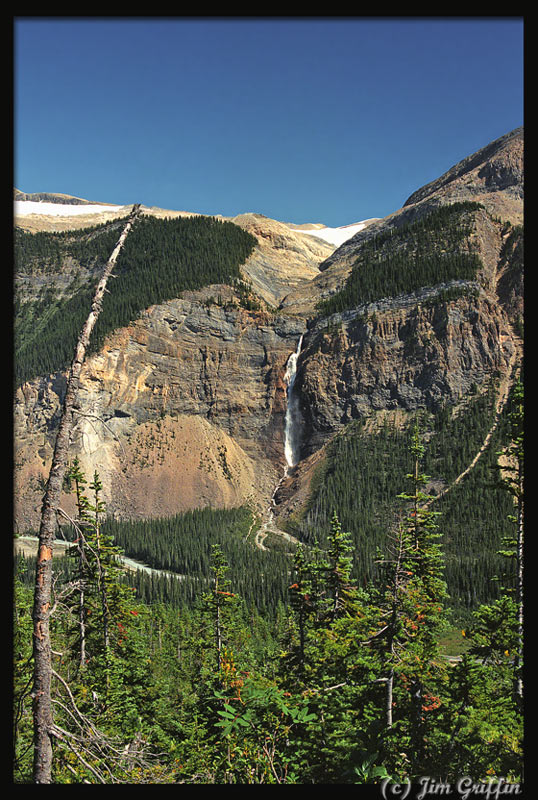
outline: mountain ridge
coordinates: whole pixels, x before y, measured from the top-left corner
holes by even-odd
[[[506,376],[520,359],[521,343],[515,330],[523,305],[522,274],[512,266],[519,239],[509,239],[523,219],[523,129],[518,129],[469,157],[437,180],[413,193],[402,208],[382,220],[368,220],[368,225],[338,247],[302,231],[255,213],[241,214],[231,220],[256,238],[257,245],[240,270],[257,308],[242,307],[235,288],[211,285],[148,308],[128,326],[109,334],[99,352],[87,360],[81,381],[81,410],[72,445],[88,472],[102,472],[107,508],[117,517],[169,515],[199,505],[230,506],[248,502],[263,516],[277,485],[281,488],[275,513],[287,516],[299,508],[326,445],[354,419],[370,420],[381,414],[408,413],[422,405],[433,408],[441,402],[457,404],[473,385],[485,386],[496,372]],[[439,286],[356,306],[353,312],[322,317],[318,304],[340,292],[369,241],[402,231],[438,207],[473,199],[482,205],[470,213],[472,231],[462,240],[461,249],[478,253],[481,265],[473,286]],[[39,515],[41,482],[46,478],[65,379],[62,373],[41,376],[17,388],[15,402],[15,524],[20,531],[32,526]],[[286,400],[285,368],[301,334],[305,337],[295,385],[300,395],[304,422],[302,463],[286,478],[283,435]],[[28,298],[47,288],[54,293],[59,276],[44,274],[19,278],[20,293]],[[78,230],[88,224],[87,217],[43,221],[57,230]],[[194,214],[142,208],[147,217],[188,217]],[[461,295],[443,301],[444,293],[455,288]],[[25,230],[33,230],[27,217],[20,219]],[[518,180],[507,183],[508,172]],[[106,219],[119,214],[107,210]]]

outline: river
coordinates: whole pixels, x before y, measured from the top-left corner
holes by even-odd
[[[135,571],[139,570],[150,573],[182,579],[184,576],[178,573],[171,572],[156,568],[152,568],[145,564],[129,557],[123,555],[119,557],[121,561],[129,570]],[[37,555],[37,551],[38,537],[25,535],[14,537],[14,550],[28,556],[33,556]],[[56,555],[63,555],[73,543],[57,538],[54,542],[54,551]]]

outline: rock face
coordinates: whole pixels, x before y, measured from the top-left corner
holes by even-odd
[[[251,282],[255,292],[270,305],[276,308],[289,293],[310,283],[319,273],[319,264],[333,252],[334,247],[321,239],[296,233],[286,225],[256,214],[244,214],[234,218],[233,222],[255,236],[258,240],[259,246],[244,266],[244,272]],[[291,311],[296,314],[299,309],[295,308]]]
[[[429,197],[437,196],[438,200],[450,197],[452,201],[456,200],[472,199],[480,201],[493,212],[495,208],[512,207],[512,212],[521,223],[522,202],[524,193],[523,151],[524,145],[523,128],[518,128],[493,142],[460,162],[439,178],[418,190],[405,202],[404,207],[416,204]]]
[[[47,202],[62,204],[85,205],[91,204],[91,201],[69,195],[54,193],[25,193],[15,188],[14,191],[14,201],[24,201]]]
[[[211,287],[147,309],[139,319],[109,336],[100,352],[87,360],[82,375],[79,413],[71,447],[87,473],[100,472],[108,511],[122,517],[167,515],[204,505],[233,506],[248,502],[263,513],[284,473],[284,419],[286,407],[285,363],[304,335],[295,384],[304,421],[302,461],[280,487],[288,505],[305,498],[312,468],[323,456],[324,445],[351,420],[390,411],[457,402],[473,385],[482,386],[494,375],[507,379],[522,350],[517,325],[522,312],[522,242],[510,236],[513,226],[521,224],[523,209],[522,159],[523,131],[519,129],[489,145],[410,197],[400,211],[370,225],[336,250],[325,242],[257,214],[244,214],[232,220],[255,236],[259,244],[242,269],[265,311],[248,311],[209,303],[207,298],[232,291],[226,287]],[[442,205],[463,199],[479,200],[485,207],[474,215],[473,246],[483,264],[469,295],[438,301],[444,286],[427,287],[413,293],[361,305],[329,319],[321,318],[315,304],[342,287],[364,242]],[[21,531],[37,525],[43,485],[48,473],[65,384],[65,374],[41,376],[17,389],[15,407],[15,525]],[[175,213],[145,208],[145,212],[171,216]]]
[[[310,432],[305,456],[321,447],[330,435],[355,419],[367,417],[376,412],[398,409],[415,410],[419,407],[434,409],[444,403],[455,403],[470,391],[472,384],[483,385],[494,372],[506,372],[512,363],[515,347],[506,319],[485,295],[476,300],[461,299],[457,302],[426,307],[419,305],[394,307],[371,315],[368,319],[356,318],[345,322],[336,335],[320,332],[305,351],[303,367],[297,384],[302,398],[303,416]]]
[[[80,414],[72,444],[87,472],[97,468],[103,480],[108,511],[121,515],[160,516],[208,504],[232,506],[249,501],[262,508],[278,480],[284,464],[283,437],[286,391],[283,376],[288,358],[305,326],[304,320],[209,307],[199,301],[179,299],[150,308],[137,322],[111,335],[99,354],[87,359],[81,380]],[[20,464],[17,519],[27,525],[38,510],[32,501],[32,515],[28,514],[28,493],[45,474],[51,457],[55,428],[66,381],[59,376],[50,376],[25,384],[18,392],[16,408],[16,461]]]
[[[301,394],[303,415],[309,430],[308,446],[303,455],[311,453],[323,444],[328,436],[352,420],[366,417],[378,411],[411,410],[421,407],[433,409],[444,403],[453,404],[468,393],[472,385],[483,386],[493,374],[507,375],[520,355],[521,345],[517,331],[517,321],[523,310],[522,270],[507,270],[506,262],[511,260],[506,245],[509,234],[503,224],[492,219],[487,211],[479,209],[474,218],[473,247],[483,265],[476,281],[457,281],[419,290],[414,293],[368,303],[313,325],[306,336],[302,362],[296,383]],[[447,301],[438,297],[450,288],[473,289],[469,294]]]
[[[330,296],[346,279],[358,249],[366,241],[391,228],[396,229],[423,216],[436,207],[462,201],[476,201],[482,204],[492,217],[518,225],[523,225],[524,167],[524,139],[523,128],[519,128],[495,141],[457,164],[441,177],[418,190],[406,201],[402,208],[381,220],[376,221],[347,241],[324,261],[320,266],[323,275],[318,276],[312,284],[321,291],[322,296]]]

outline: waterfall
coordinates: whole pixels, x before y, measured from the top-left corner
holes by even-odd
[[[276,506],[276,497],[283,482],[287,476],[289,469],[295,466],[299,459],[302,423],[302,417],[299,406],[299,399],[293,390],[297,371],[297,362],[301,352],[303,335],[301,335],[295,352],[290,355],[287,362],[284,379],[287,385],[287,405],[285,417],[284,440],[284,451],[286,462],[284,473],[274,490],[267,511],[267,517],[257,536],[257,545],[264,549],[262,541],[268,531],[273,530],[285,537],[289,536],[273,526]]]
[[[287,465],[286,471],[297,463],[299,458],[302,419],[299,404],[299,399],[297,395],[293,390],[296,376],[297,366],[297,362],[301,351],[303,339],[303,335],[301,335],[295,353],[291,354],[288,360],[286,369],[285,378],[287,385],[287,406],[285,418],[284,445],[284,451]]]

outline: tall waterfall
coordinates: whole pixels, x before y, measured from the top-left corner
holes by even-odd
[[[274,527],[273,523],[276,506],[276,500],[280,487],[288,474],[288,470],[296,465],[299,459],[300,446],[301,442],[302,418],[299,406],[299,399],[293,390],[297,371],[297,362],[302,349],[303,335],[301,335],[295,352],[290,355],[286,366],[285,379],[287,386],[287,405],[285,417],[284,440],[284,451],[286,462],[284,473],[274,490],[267,511],[267,517],[257,535],[257,543],[260,548],[265,549],[262,542],[268,531],[275,530],[280,535],[289,538],[289,535]]]
[[[287,466],[287,468],[295,466],[299,459],[299,454],[301,439],[301,428],[302,418],[299,405],[299,399],[297,395],[293,390],[296,376],[297,366],[297,362],[301,351],[303,339],[303,335],[301,335],[297,347],[296,352],[290,355],[287,364],[285,376],[285,380],[287,384],[287,408],[285,418],[284,445],[284,450]]]

